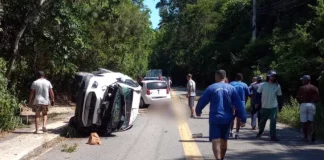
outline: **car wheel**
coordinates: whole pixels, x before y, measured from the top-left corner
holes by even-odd
[[[138,107],[143,108],[145,107],[145,103],[142,97],[140,100],[140,106]]]
[[[74,116],[70,118],[68,125],[74,127],[75,125],[75,117]]]

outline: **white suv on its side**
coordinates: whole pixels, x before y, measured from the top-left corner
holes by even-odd
[[[143,85],[140,106],[141,107],[147,106],[151,104],[171,102],[171,97],[170,92],[165,81],[157,80],[147,80],[149,81],[144,80],[143,82],[142,80]]]

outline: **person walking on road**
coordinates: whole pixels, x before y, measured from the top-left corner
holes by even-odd
[[[263,84],[262,81],[263,80],[262,76],[259,76],[255,79],[257,79],[256,83],[252,84],[250,87],[251,95],[250,93],[251,101],[251,109],[252,107],[251,114],[251,122],[252,130],[255,130],[257,125],[259,128],[260,118],[260,107],[256,106],[256,104],[261,104],[261,102],[258,102],[257,95],[257,91],[259,87]],[[258,124],[256,120],[256,119],[258,119]]]
[[[171,82],[171,77],[168,77],[167,83],[169,91],[171,89],[172,81]]]
[[[236,81],[234,81],[230,83],[236,90],[238,94],[241,99],[241,103],[243,104],[244,108],[245,108],[246,103],[250,94],[249,89],[249,88],[246,83],[242,82],[243,78],[243,77],[242,73],[237,73],[236,76]],[[240,120],[237,116],[236,119],[236,132],[234,136],[236,140],[237,139],[239,138],[239,132],[241,124]],[[235,120],[233,120],[231,128],[231,133],[233,136],[234,121]],[[234,109],[234,114],[236,114],[235,111]]]
[[[158,75],[158,80],[161,80],[162,82],[163,79],[161,74]]]
[[[52,107],[54,104],[54,94],[52,85],[49,81],[45,79],[45,75],[43,71],[40,71],[37,73],[38,79],[32,83],[31,89],[29,97],[29,105],[34,107],[33,108],[33,112],[35,112],[35,125],[36,131],[33,133],[38,134],[40,133],[39,128],[39,121],[41,112],[42,112],[43,122],[43,126],[42,130],[43,132],[47,132],[46,126],[47,124],[47,117],[48,107],[51,103]]]
[[[196,83],[192,80],[192,76],[193,75],[189,74],[187,76],[188,83],[187,84],[187,91],[188,91],[186,96],[188,99],[188,106],[190,107],[191,113],[191,118],[194,118],[194,102],[196,94]]]
[[[229,133],[232,121],[234,117],[233,112],[233,105],[236,109],[236,115],[240,118],[242,123],[241,125],[244,126],[246,122],[246,113],[242,102],[240,97],[233,86],[225,83],[226,73],[224,70],[220,70],[215,73],[216,82],[208,87],[204,92],[200,98],[196,107],[196,115],[200,117],[203,109],[210,102],[209,125],[209,140],[212,141],[212,148],[214,155],[217,160],[223,160],[225,156],[227,149],[227,141],[229,137]]]
[[[311,84],[310,81],[311,79],[309,75],[304,75],[301,79],[303,84],[304,85],[299,88],[297,95],[297,100],[299,101],[300,105],[300,123],[301,121],[303,128],[304,136],[303,140],[308,141],[308,130],[310,130],[310,133],[313,134],[313,123],[316,110],[315,102],[316,104],[320,99],[318,88]],[[311,140],[314,141],[317,139],[313,136]]]
[[[268,119],[270,119],[270,131],[271,141],[278,141],[278,139],[276,135],[276,125],[277,115],[278,109],[280,113],[283,105],[282,93],[281,88],[277,81],[277,73],[274,71],[270,71],[267,75],[267,80],[261,85],[260,86],[257,91],[258,95],[257,94],[259,101],[261,97],[261,103],[257,104],[256,103],[257,108],[261,107],[260,114],[261,112],[261,118],[260,122],[259,131],[257,135],[257,137],[261,137],[261,136],[264,131],[265,126]]]

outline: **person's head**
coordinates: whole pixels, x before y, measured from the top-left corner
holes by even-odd
[[[263,81],[263,77],[261,76],[257,76],[256,78],[256,82],[259,83],[261,83]]]
[[[215,76],[216,82],[219,82],[224,81],[225,83],[226,77],[226,71],[224,70],[219,70],[215,72]]]
[[[253,77],[252,80],[252,82],[257,82],[257,77]]]
[[[242,81],[243,79],[243,74],[241,73],[237,73],[235,78],[237,82],[238,81]]]
[[[171,80],[171,77],[168,77],[168,80]]]
[[[277,81],[277,73],[276,72],[272,70],[273,71],[269,71],[267,75],[267,81],[272,83],[276,83]]]
[[[187,77],[187,79],[188,81],[192,79],[192,74],[188,74]]]
[[[137,81],[140,82],[141,82],[143,78],[139,75],[137,77]]]
[[[301,78],[303,85],[309,84],[311,80],[311,77],[309,75],[305,75]]]
[[[38,71],[36,74],[37,78],[44,78],[45,77],[45,73],[42,71]]]

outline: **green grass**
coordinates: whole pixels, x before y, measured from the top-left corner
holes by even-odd
[[[63,152],[70,153],[75,152],[78,146],[75,142],[73,145],[69,146],[66,144],[62,145],[62,149],[60,150]]]

